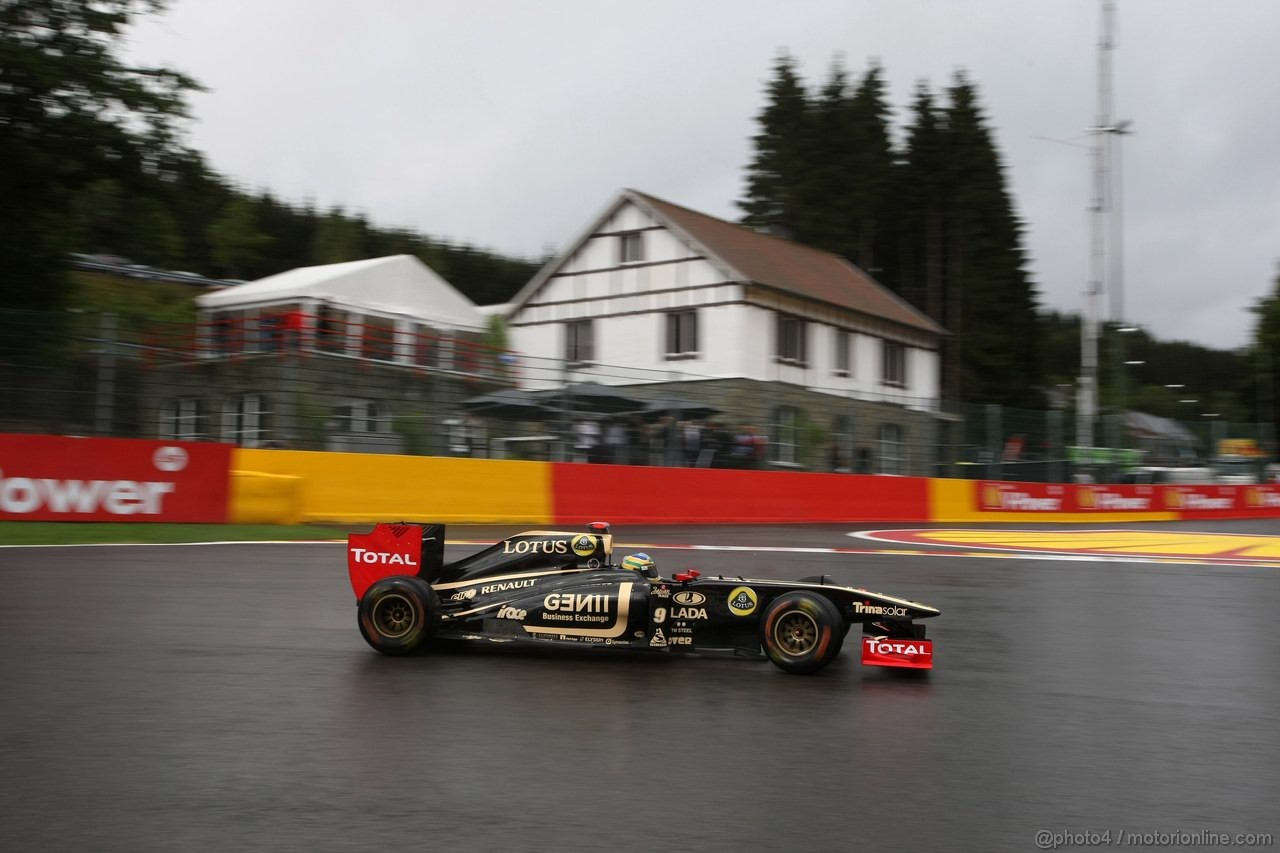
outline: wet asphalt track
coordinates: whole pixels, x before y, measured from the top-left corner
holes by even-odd
[[[598,654],[562,655],[479,651],[387,660],[368,649],[357,632],[341,545],[297,545],[0,550],[0,850],[584,850],[1035,850],[1035,832],[1280,831],[1280,569],[900,556],[655,552],[662,567],[794,578],[815,573],[936,604],[944,616],[929,623],[938,668],[925,680],[860,668],[853,651],[817,677],[789,677],[765,662]],[[618,541],[861,546],[835,528],[621,529]],[[1215,529],[1275,533],[1270,525],[1218,524]],[[496,538],[502,532],[456,529],[449,538]]]

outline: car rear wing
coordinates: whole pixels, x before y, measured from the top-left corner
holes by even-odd
[[[443,567],[445,524],[418,525],[403,523],[378,523],[369,534],[352,533],[348,537],[348,571],[353,591],[358,599],[362,598],[368,587],[382,578],[401,575],[416,576],[430,583],[438,577]]]

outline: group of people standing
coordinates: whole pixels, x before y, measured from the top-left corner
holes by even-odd
[[[635,414],[601,419],[582,419],[575,423],[573,433],[574,460],[582,462],[680,467],[753,468],[761,466],[767,458],[768,439],[749,424],[731,430],[720,422],[697,419],[680,420],[666,414],[651,422]]]

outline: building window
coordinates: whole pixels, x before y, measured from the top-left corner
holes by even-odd
[[[634,232],[619,235],[618,241],[619,253],[619,263],[624,264],[642,262],[644,258],[644,248],[643,233]]]
[[[387,361],[395,360],[395,325],[394,321],[365,315],[360,326],[360,351],[363,358],[374,360]]]
[[[412,361],[415,365],[426,367],[436,367],[441,351],[441,340],[437,331],[432,327],[421,324],[415,324],[414,329]]]
[[[227,355],[238,352],[243,348],[243,317],[241,312],[231,311],[222,311],[213,313],[210,323],[211,350],[217,355]]]
[[[165,440],[196,441],[205,439],[200,420],[200,401],[196,398],[180,398],[164,402],[160,414],[159,437]]]
[[[474,417],[468,416],[464,418],[451,418],[443,421],[446,430],[449,455],[483,457],[487,455],[487,434],[481,422]]]
[[[698,317],[696,309],[666,313],[666,358],[671,359],[695,357],[698,352]]]
[[[269,412],[265,395],[251,394],[234,398],[228,401],[224,410],[223,435],[224,440],[245,447],[261,447],[266,443],[269,435]]]
[[[413,363],[418,366],[443,370],[454,370],[456,343],[451,333],[423,324],[417,324],[415,330],[411,348]]]
[[[901,343],[885,340],[882,349],[882,380],[883,384],[901,387],[906,387],[907,365],[907,349]]]
[[[881,424],[879,431],[879,460],[880,464],[879,473],[888,474],[904,474],[905,451],[902,427],[896,424]]]
[[[800,318],[780,313],[777,317],[776,346],[776,357],[778,361],[802,365],[806,362],[806,324]]]
[[[773,426],[772,461],[786,465],[796,465],[797,426],[798,422],[798,410],[793,407],[781,406],[774,409]]]
[[[837,328],[834,332],[834,346],[833,361],[835,374],[841,376],[851,376],[851,337],[849,331]]]
[[[345,313],[339,311],[327,304],[321,304],[317,310],[316,315],[316,347],[324,352],[341,353],[346,349],[346,320]]]
[[[852,419],[849,415],[840,415],[833,418],[829,450],[829,466],[832,471],[843,472],[853,471],[854,457]]]
[[[566,337],[565,358],[570,363],[588,363],[594,361],[594,344],[593,325],[591,320],[581,320],[566,323]]]
[[[335,431],[347,433],[386,433],[390,431],[390,421],[384,408],[376,402],[367,400],[351,400],[334,408],[333,412]]]

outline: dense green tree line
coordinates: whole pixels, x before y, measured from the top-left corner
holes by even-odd
[[[1253,347],[1234,351],[1214,349],[1186,341],[1163,341],[1152,336],[1144,329],[1122,332],[1116,324],[1108,323],[1102,325],[1100,337],[1099,395],[1102,411],[1133,410],[1190,423],[1201,421],[1205,413],[1216,413],[1222,420],[1237,423],[1252,423],[1264,420],[1269,414],[1258,407],[1262,369]],[[1080,363],[1081,323],[1079,314],[1046,311],[1041,317],[1043,354],[1047,365],[1054,365],[1046,374],[1046,387],[1054,390],[1054,403],[1068,409],[1074,408],[1075,367]],[[1274,330],[1280,332],[1280,321]]]
[[[1280,436],[1280,346],[1280,271],[1272,282],[1271,292],[1251,308],[1256,318],[1251,349],[1248,356],[1253,366],[1256,379],[1253,396],[1258,412],[1258,420],[1272,425],[1276,435]]]
[[[505,301],[532,276],[539,263],[427,237],[407,229],[382,228],[339,208],[323,211],[238,188],[211,170],[200,155],[181,144],[180,132],[186,115],[185,95],[199,85],[173,70],[130,66],[119,57],[120,38],[133,18],[163,8],[163,0],[0,0],[0,251],[0,307],[35,309],[65,308],[72,286],[66,260],[70,252],[124,256],[133,262],[227,278],[253,279],[296,267],[400,253],[414,254],[479,304]]]
[[[1025,270],[1022,230],[1004,181],[1003,165],[979,103],[976,85],[958,73],[940,97],[924,82],[918,86],[901,147],[894,147],[883,70],[874,63],[857,82],[837,63],[823,86],[811,95],[798,73],[794,59],[784,55],[776,61],[754,139],[755,155],[748,168],[746,196],[740,203],[747,225],[785,229],[795,240],[843,255],[942,324],[952,333],[944,346],[944,395],[955,401],[999,403],[1032,407],[1043,404],[1036,293]]]

